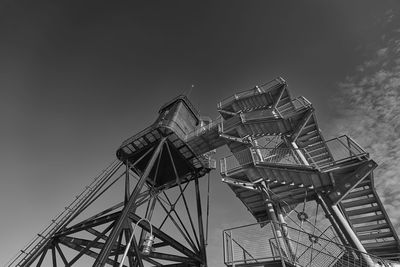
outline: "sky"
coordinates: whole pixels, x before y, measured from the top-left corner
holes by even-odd
[[[316,109],[320,127],[327,138],[345,133],[350,135],[366,148],[380,165],[374,173],[377,189],[397,229],[400,224],[399,164],[400,154],[400,3],[396,1],[325,1],[112,1],[4,1],[0,2],[0,235],[0,261],[3,265],[55,216],[98,173],[115,158],[115,151],[123,140],[138,132],[155,120],[160,106],[179,94],[190,91],[190,99],[202,114],[213,118],[217,116],[216,106],[219,101],[239,91],[251,88],[279,76],[286,79],[292,96],[302,95],[311,101]],[[222,184],[216,170],[212,175],[210,226],[208,253],[210,266],[222,266],[221,229],[253,221],[250,216],[226,185]]]

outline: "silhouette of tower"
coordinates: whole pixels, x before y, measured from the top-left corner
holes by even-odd
[[[147,128],[123,142],[116,154],[118,159],[113,163],[91,184],[41,233],[7,266],[91,265],[95,266],[116,265],[133,266],[207,266],[205,229],[199,180],[216,167],[211,155],[213,150],[226,145],[233,154],[219,160],[223,179],[258,222],[257,227],[265,234],[272,233],[268,240],[262,236],[269,246],[262,256],[255,256],[254,251],[265,249],[256,245],[260,236],[245,235],[241,245],[234,229],[223,232],[224,259],[226,266],[373,266],[381,262],[400,259],[400,241],[374,188],[373,171],[377,165],[365,150],[351,138],[345,135],[326,141],[318,126],[313,106],[305,97],[291,98],[285,79],[277,78],[268,83],[236,94],[220,102],[217,107],[221,116],[214,121],[200,115],[185,96],[179,96],[161,107],[157,120]],[[105,195],[112,194],[117,200],[113,202]]]

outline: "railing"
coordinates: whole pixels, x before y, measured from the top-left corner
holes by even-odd
[[[253,147],[240,151],[221,159],[220,161],[221,173],[225,175],[242,167],[249,164],[255,164],[264,163],[280,165],[302,166],[306,166],[322,170],[350,160],[368,157],[368,153],[359,146],[354,140],[347,136],[344,135],[324,142],[320,142],[302,149],[284,148],[273,148]],[[321,155],[326,157],[326,161],[319,162],[315,159],[322,156]]]
[[[187,142],[191,139],[199,136],[203,134],[207,131],[210,131],[215,129],[217,130],[219,126],[222,122],[223,120],[221,116],[217,117],[214,121],[210,121],[208,124],[201,126],[196,127],[192,132],[188,133],[185,137],[185,142]]]
[[[289,116],[300,111],[308,108],[312,106],[311,102],[306,99],[305,97],[301,96],[291,100],[292,101],[282,106],[279,106],[275,108],[276,113],[278,113],[280,117],[284,118]]]
[[[199,159],[205,167],[205,168],[212,169],[216,169],[216,161],[211,155],[207,154],[202,154],[204,155],[199,156]]]
[[[259,94],[263,92],[266,92],[277,86],[279,86],[285,84],[285,82],[283,78],[277,78],[259,86],[253,87],[255,88],[245,90],[235,94],[234,95],[227,98],[218,103],[217,107],[220,109],[227,104],[237,99],[243,98]]]
[[[334,231],[329,227],[318,235],[313,231],[308,231],[291,227],[285,224],[269,221],[254,224],[228,229],[223,231],[223,239],[224,263],[228,266],[232,266],[240,264],[253,264],[258,263],[262,266],[269,262],[280,260],[296,266],[319,267],[338,266],[355,267],[392,266],[390,262],[384,260],[376,256],[361,252],[332,240],[338,240]],[[284,227],[288,230],[285,237],[276,233],[281,232]]]
[[[249,164],[253,164],[254,162],[253,155],[250,153],[253,153],[253,150],[249,149],[245,149],[245,150],[240,151],[229,156],[220,159],[220,168],[221,174],[227,176],[229,171],[229,173],[230,173],[245,166]]]
[[[342,136],[328,140],[328,141],[324,142],[332,158],[332,162],[336,164],[347,160],[356,158],[360,158],[364,156],[368,156],[368,153],[350,137],[346,135],[342,135]],[[306,148],[307,153],[311,153],[314,147],[312,146]]]

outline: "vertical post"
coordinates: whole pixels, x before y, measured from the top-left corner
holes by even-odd
[[[116,239],[124,225],[132,208],[134,208],[137,197],[145,183],[147,177],[152,169],[157,158],[166,140],[166,137],[163,137],[157,146],[142,175],[138,181],[129,199],[121,213],[120,217],[118,219],[115,223],[114,227],[102,249],[93,265],[95,267],[101,267],[105,265]]]
[[[198,225],[199,229],[200,245],[200,250],[202,255],[203,263],[204,261],[204,266],[207,266],[207,260],[206,253],[205,240],[203,223],[202,210],[201,206],[201,202],[199,186],[198,178],[196,175],[195,179],[195,183],[196,197],[197,205]]]
[[[129,172],[130,168],[129,165],[129,161],[127,158],[125,165],[126,164],[125,182],[125,194],[124,203],[126,204],[128,202],[130,194],[130,189]]]
[[[335,230],[335,231],[338,235],[341,241],[345,246],[349,246],[349,244],[345,236],[337,223],[329,209],[327,204],[324,199],[318,191],[317,196],[317,201],[321,206],[326,216]]]
[[[351,240],[351,241],[356,248],[358,250],[362,253],[360,254],[367,264],[368,267],[373,267],[375,266],[371,258],[367,253],[365,249],[360,241],[343,215],[340,211],[337,205],[332,205],[331,208],[333,212],[335,217],[339,220],[340,225],[342,226],[344,231],[348,234]]]
[[[55,245],[52,245],[51,249],[52,251],[52,257],[53,267],[57,267],[57,261],[56,256]]]
[[[282,253],[283,251],[286,255],[286,247],[283,238],[279,223],[277,219],[273,204],[269,195],[265,181],[264,180],[261,184],[263,191],[263,196],[265,203],[266,201],[266,206],[267,212],[271,221],[272,231],[273,229],[274,237],[276,238],[279,251],[279,255],[281,259],[282,267],[286,267],[284,257],[282,257]]]
[[[230,245],[231,255],[232,259],[231,260],[232,266],[235,267],[236,265],[234,261],[235,261],[234,254],[233,244],[233,240],[232,229],[230,232],[230,243],[231,247]]]
[[[264,160],[264,158],[263,158],[261,150],[258,148],[256,148],[255,150],[254,148],[255,154],[257,157],[257,162],[263,162]],[[251,142],[253,147],[258,147],[258,141],[255,139],[251,138]],[[251,147],[250,151],[252,158],[253,156],[252,149]]]
[[[295,142],[291,142],[291,144],[294,149],[296,153],[299,157],[304,165],[309,166],[309,164],[307,160],[303,154],[299,149],[296,143]]]
[[[289,235],[288,228],[282,213],[281,207],[278,204],[276,207],[277,215],[278,219],[281,224],[282,228],[282,232],[288,249],[289,254],[294,264],[296,261],[296,255],[295,250],[292,243]]]

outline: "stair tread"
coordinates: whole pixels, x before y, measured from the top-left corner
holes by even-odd
[[[389,231],[390,232],[385,232],[375,233],[371,234],[371,233],[363,235],[358,235],[358,238],[361,240],[371,240],[383,238],[393,237],[393,233]]]
[[[357,233],[373,231],[374,230],[378,230],[388,228],[390,228],[389,224],[385,223],[381,223],[379,224],[368,225],[366,226],[354,227],[354,229]]]
[[[305,148],[307,152],[307,153],[311,155],[317,151],[324,150],[326,150],[325,144],[323,143],[319,143],[312,146],[308,147]]]
[[[396,240],[392,240],[390,241],[386,241],[371,243],[367,243],[363,244],[364,248],[370,251],[375,250],[373,249],[382,250],[387,249],[387,247],[395,247],[399,246],[398,242]]]
[[[367,188],[367,189],[355,191],[351,191],[345,198],[346,200],[349,199],[350,199],[358,197],[365,196],[372,194],[372,190],[371,188]]]
[[[369,186],[371,189],[371,182],[369,178],[368,177],[366,178],[358,184],[355,188],[361,188],[359,187]]]
[[[359,206],[374,203],[378,202],[377,201],[375,197],[368,197],[370,198],[365,198],[357,200],[356,200],[345,202],[340,203],[342,204],[344,208],[347,208]]]
[[[306,132],[302,132],[302,134],[298,136],[297,140],[301,141],[302,142],[303,142],[309,139],[317,137],[320,137],[319,132],[316,130],[311,130],[313,131]]]
[[[381,211],[381,207],[377,206],[372,206],[368,207],[357,209],[346,211],[346,214],[349,216],[351,216],[365,214],[378,211]]]
[[[359,218],[351,218],[350,220],[353,225],[356,224],[366,223],[369,222],[381,220],[386,220],[385,216],[382,214],[378,214],[380,215],[367,216]]]

